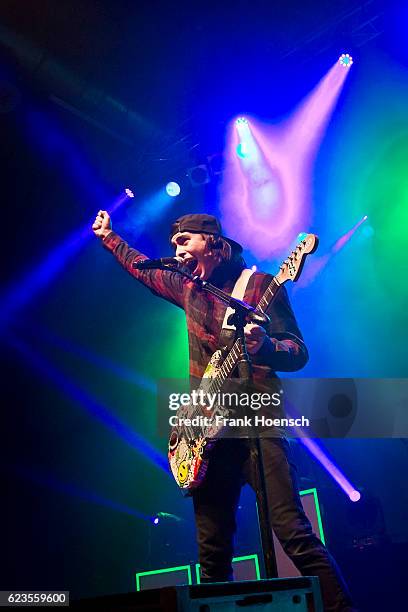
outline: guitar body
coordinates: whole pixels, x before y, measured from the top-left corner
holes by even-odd
[[[172,473],[178,485],[186,495],[203,482],[212,450],[224,427],[222,418],[217,422],[217,415],[227,417],[229,411],[218,405],[209,410],[207,406],[198,404],[190,404],[186,406],[181,406],[177,412],[177,423],[181,419],[197,419],[200,424],[180,425],[172,428],[168,448],[168,457]],[[314,252],[318,245],[318,237],[313,234],[305,234],[296,247],[285,261],[281,264],[279,273],[274,277],[263,295],[256,308],[260,314],[266,313],[268,306],[273,302],[281,285],[289,280],[294,282],[299,278],[307,255]],[[242,354],[241,341],[237,338],[225,359],[221,350],[215,351],[206,369],[198,390],[210,394],[219,391],[223,383],[233,372]],[[209,419],[208,423],[200,422],[200,417]]]
[[[216,415],[226,416],[228,411],[219,406],[215,406],[211,409],[205,405],[196,404],[182,405],[177,411],[176,415],[178,423],[181,419],[195,420],[202,424],[187,426],[176,426],[171,429],[168,450],[168,458],[172,473],[179,487],[188,495],[195,488],[201,484],[205,476],[211,451],[224,426],[215,424]],[[223,359],[222,350],[217,350],[212,356],[206,369],[198,390],[202,390],[205,393],[211,393],[211,381],[217,378]],[[207,424],[202,420],[207,418]]]

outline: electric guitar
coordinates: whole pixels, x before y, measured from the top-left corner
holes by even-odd
[[[223,418],[217,419],[217,416],[226,417],[228,411],[220,405],[216,405],[210,408],[202,403],[196,401],[178,408],[175,421],[182,424],[172,427],[168,447],[168,457],[171,470],[176,482],[186,495],[203,482],[208,465],[212,449],[224,427]],[[313,234],[307,234],[298,244],[285,261],[281,264],[279,272],[273,278],[256,307],[256,311],[264,313],[275,298],[281,285],[289,280],[293,282],[297,281],[301,273],[306,257],[317,249],[318,243],[318,237]],[[241,357],[242,351],[241,340],[237,338],[225,358],[222,350],[215,351],[208,364],[196,393],[196,398],[218,393],[226,379],[231,375]]]

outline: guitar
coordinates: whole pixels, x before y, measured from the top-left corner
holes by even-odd
[[[176,422],[183,424],[174,426],[171,430],[168,448],[168,459],[172,473],[178,485],[186,495],[203,482],[208,465],[212,449],[224,427],[222,418],[217,420],[217,416],[226,417],[228,411],[221,406],[217,405],[211,408],[199,402],[194,402],[180,407],[176,414]],[[318,237],[313,234],[307,234],[298,244],[285,261],[281,264],[279,272],[273,278],[256,307],[256,311],[264,313],[275,298],[280,287],[288,280],[296,282],[300,276],[306,257],[317,249],[318,243]],[[231,375],[242,355],[242,346],[241,339],[237,338],[225,358],[222,350],[215,351],[206,368],[195,397],[208,397],[208,394],[215,394],[219,392],[226,379]]]

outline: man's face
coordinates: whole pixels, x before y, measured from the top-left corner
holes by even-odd
[[[187,265],[194,275],[198,275],[203,280],[207,280],[211,275],[213,271],[219,263],[219,259],[208,251],[205,238],[201,234],[190,232],[179,232],[172,237],[171,242],[176,250],[176,257],[180,257]]]

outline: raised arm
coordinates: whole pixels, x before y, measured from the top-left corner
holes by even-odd
[[[138,270],[133,268],[133,263],[147,259],[147,256],[136,249],[129,247],[126,241],[113,231],[110,217],[107,211],[100,210],[97,215],[92,227],[94,234],[102,240],[103,246],[113,254],[117,260],[127,272],[150,289],[154,294],[159,296],[184,309],[184,293],[185,281],[178,273],[165,270]]]

